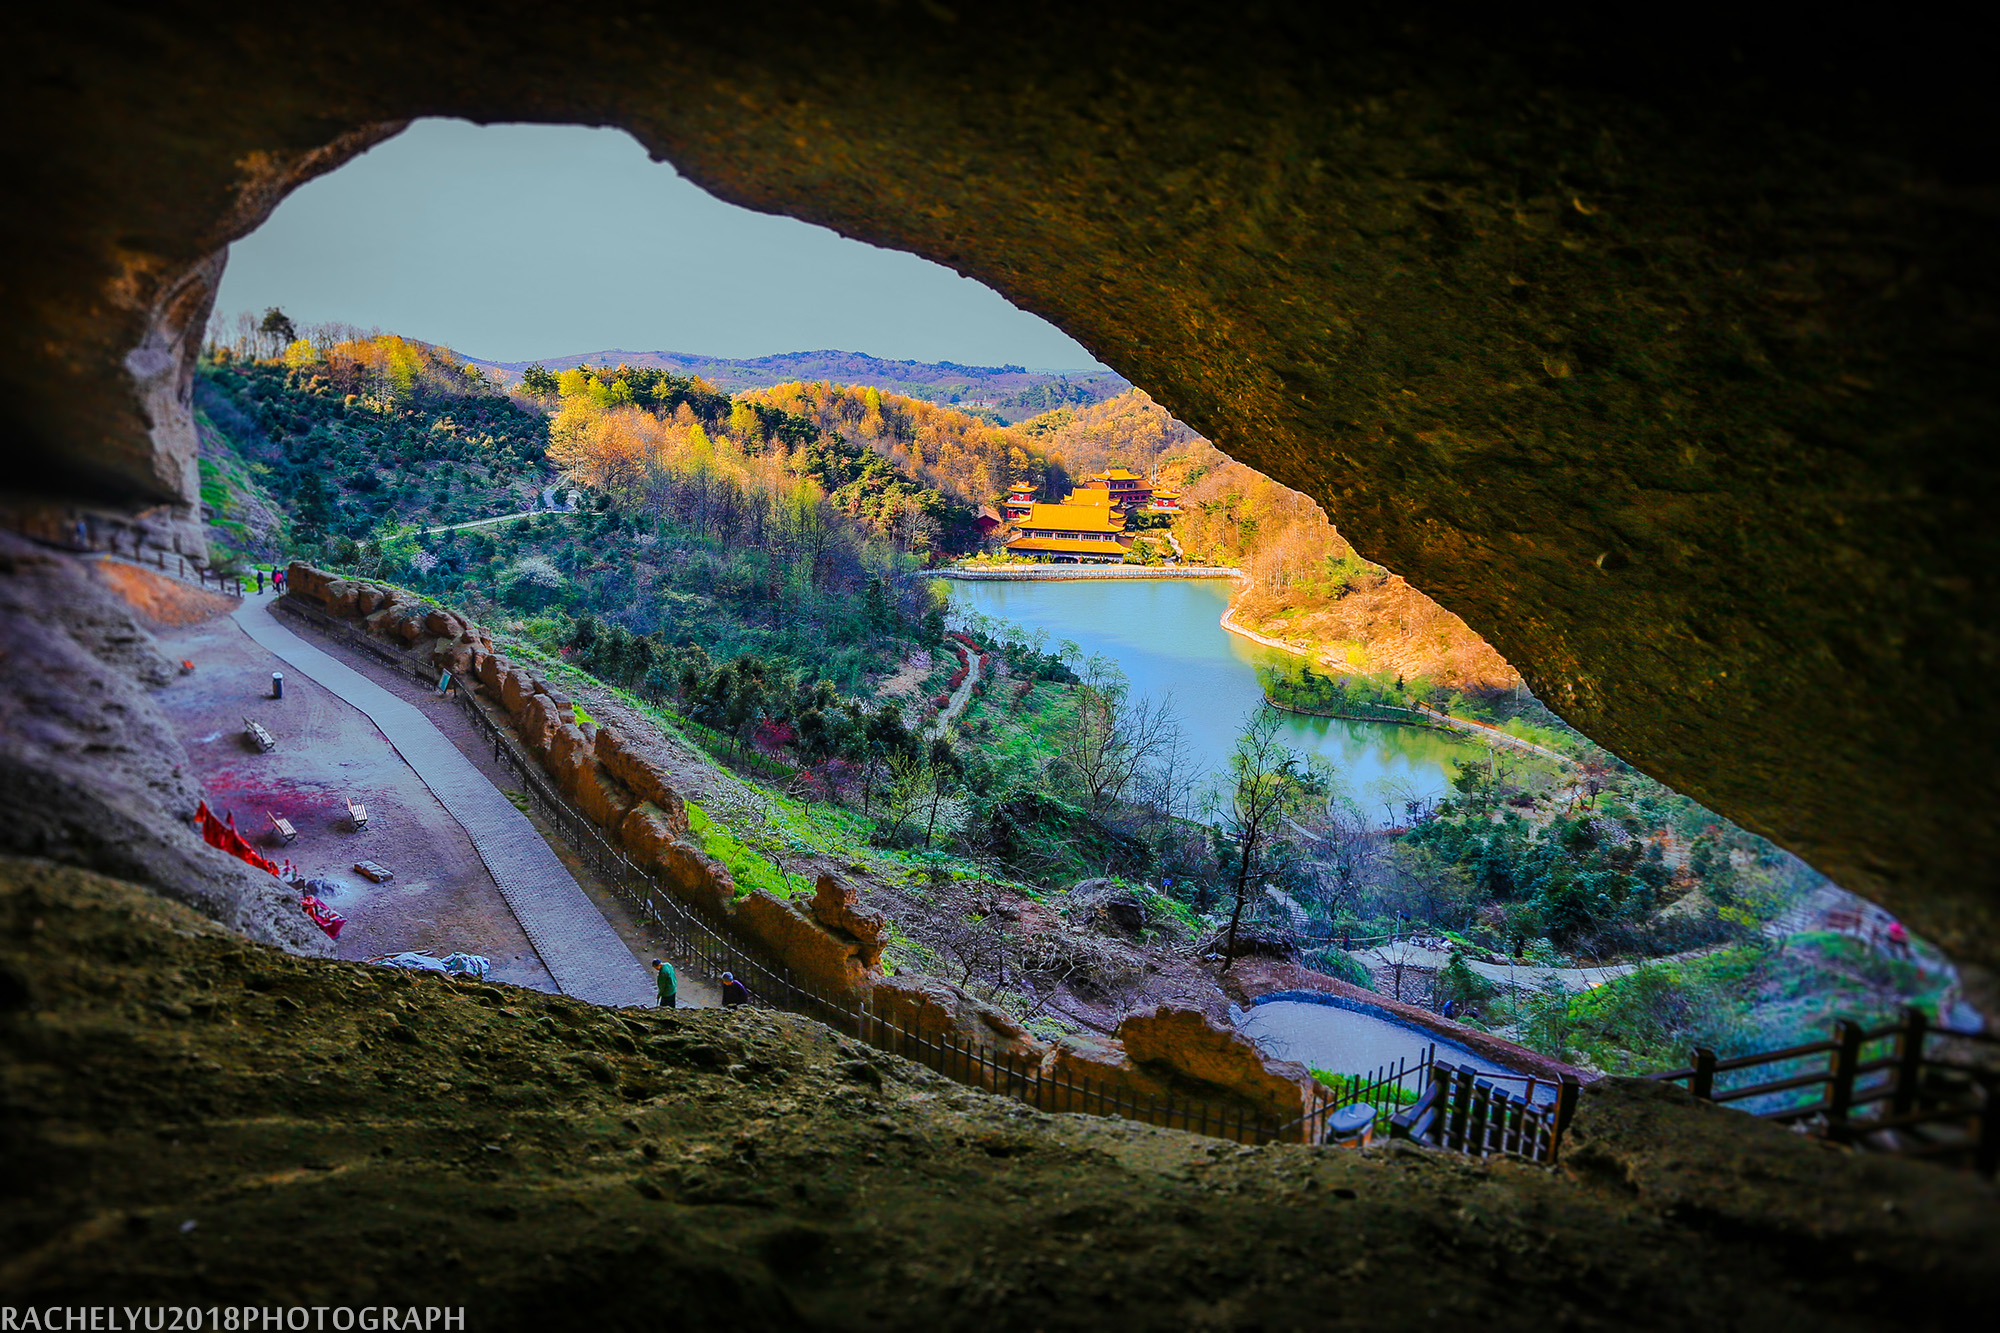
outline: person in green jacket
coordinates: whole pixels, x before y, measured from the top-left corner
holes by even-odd
[[[658,1001],[658,1007],[669,1008],[677,1008],[677,977],[672,966],[657,958],[652,961],[652,966],[656,974]]]

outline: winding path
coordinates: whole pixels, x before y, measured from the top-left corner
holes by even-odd
[[[524,518],[551,515],[574,515],[579,511],[573,509],[538,509],[522,511],[455,524],[431,527],[420,530],[423,535],[488,527]]]
[[[465,831],[558,987],[565,994],[603,1005],[651,1005],[655,998],[652,978],[523,813],[515,808],[421,711],[304,640],[278,622],[270,610],[277,593],[246,597],[232,617],[254,641],[369,717]]]
[[[1517,964],[1493,964],[1469,959],[1465,962],[1472,971],[1489,980],[1505,986],[1539,988],[1551,978],[1559,979],[1570,991],[1588,990],[1637,971],[1637,964],[1621,964],[1584,968],[1563,968],[1529,963]],[[1410,944],[1390,944],[1372,948],[1351,950],[1348,955],[1364,966],[1386,967],[1399,964],[1409,967],[1431,970],[1442,969],[1450,960],[1450,953]],[[1665,963],[1674,959],[1650,960]]]
[[[978,652],[970,649],[966,651],[967,675],[958,688],[949,698],[946,706],[927,730],[925,735],[939,735],[962,712],[969,702],[973,690],[980,678],[981,671]]]

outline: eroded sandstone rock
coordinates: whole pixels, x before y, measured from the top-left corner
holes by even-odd
[[[1242,1034],[1223,1026],[1198,1010],[1159,1007],[1124,1017],[1117,1032],[1128,1058],[1149,1071],[1167,1071],[1179,1079],[1208,1086],[1255,1106],[1262,1115],[1284,1122],[1300,1116],[1315,1103],[1318,1085],[1307,1068],[1297,1062],[1273,1060]]]
[[[853,940],[838,938],[764,890],[757,890],[736,902],[730,914],[737,929],[766,953],[792,969],[808,986],[836,997],[854,995],[866,985],[868,975]]]
[[[677,895],[714,917],[723,913],[735,897],[735,883],[728,869],[709,856],[689,839],[682,837],[658,845],[654,853],[656,866]]]
[[[943,979],[917,976],[875,979],[870,992],[871,1010],[887,1021],[928,1038],[946,1037],[962,1045],[990,1048],[1025,1057],[1039,1056],[1046,1048],[1009,1015]]]
[[[817,881],[809,910],[818,923],[837,937],[851,942],[856,946],[858,960],[864,968],[871,970],[878,965],[884,945],[885,919],[878,913],[861,908],[855,888],[823,873]]]
[[[638,747],[609,727],[598,729],[595,743],[597,758],[603,766],[642,798],[656,806],[679,834],[687,833],[689,824],[683,801],[663,768],[644,754]]]

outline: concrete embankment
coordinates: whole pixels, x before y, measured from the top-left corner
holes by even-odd
[[[987,568],[950,567],[934,571],[934,576],[964,581],[1015,581],[1092,579],[1114,580],[1247,578],[1241,570],[1225,567],[1189,566],[1130,566],[1122,565],[1090,566],[1036,565],[1032,566],[998,566]]]

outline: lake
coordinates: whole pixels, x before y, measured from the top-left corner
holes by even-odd
[[[1219,625],[1234,585],[1227,579],[1104,580],[948,581],[954,608],[1010,622],[1026,631],[1046,630],[1050,650],[1066,639],[1085,653],[1115,660],[1130,682],[1134,697],[1169,698],[1199,763],[1220,773],[1246,720],[1263,702],[1256,667],[1277,662],[1295,671],[1303,659],[1229,633]],[[1456,763],[1473,755],[1468,746],[1432,730],[1397,725],[1285,715],[1282,733],[1293,748],[1325,757],[1343,775],[1349,794],[1369,816],[1383,823],[1402,823],[1404,801],[1446,795]]]

